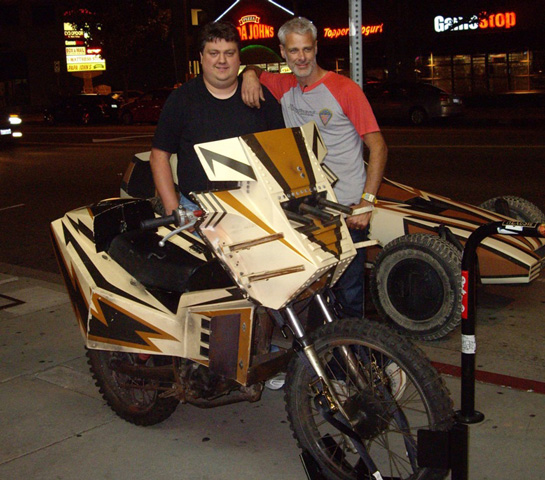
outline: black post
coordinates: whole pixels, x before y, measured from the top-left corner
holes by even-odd
[[[476,348],[475,325],[475,313],[476,309],[475,298],[476,270],[475,266],[477,248],[483,239],[493,234],[512,235],[534,237],[545,236],[545,224],[514,222],[506,222],[498,221],[481,226],[470,235],[466,243],[462,259],[462,280],[463,284],[462,315],[462,327],[461,366],[462,370],[461,385],[461,409],[456,414],[457,420],[461,423],[470,424],[477,423],[483,420],[484,416],[481,412],[475,411],[474,405],[475,397],[475,360]]]

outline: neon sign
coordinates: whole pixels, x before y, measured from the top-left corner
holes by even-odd
[[[341,28],[335,29],[326,27],[324,30],[324,38],[337,38],[349,35],[349,28]],[[362,25],[362,35],[367,36],[377,34],[383,32],[383,23],[379,25]]]
[[[462,17],[450,17],[436,16],[434,19],[434,28],[437,33],[453,31],[497,29],[510,29],[516,25],[516,13],[511,11],[511,12],[489,14],[483,11],[480,15],[473,15],[467,20]]]
[[[274,38],[275,32],[272,26],[260,23],[261,20],[259,16],[251,14],[253,15],[246,15],[240,18],[237,27],[240,37],[242,41],[249,40],[254,40]]]
[[[259,24],[260,22],[260,17],[256,15],[246,15],[240,19],[239,20],[239,24],[242,25],[246,24],[247,23],[255,23]]]

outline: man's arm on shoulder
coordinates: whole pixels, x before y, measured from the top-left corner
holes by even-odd
[[[175,190],[170,161],[171,153],[156,148],[152,148],[150,156],[150,164],[156,189],[160,197],[165,209],[165,213],[169,215],[178,208],[179,200]]]
[[[249,65],[245,68],[241,75],[243,79],[241,90],[242,101],[248,106],[256,108],[260,108],[261,104],[261,101],[265,101],[265,98],[261,84],[259,79],[263,70],[256,66]]]

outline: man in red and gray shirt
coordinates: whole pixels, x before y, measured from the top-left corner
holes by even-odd
[[[314,120],[320,130],[328,151],[324,162],[339,178],[333,188],[339,202],[357,208],[374,205],[387,161],[387,147],[368,101],[360,87],[350,79],[322,68],[317,63],[317,29],[309,20],[299,17],[286,22],[279,30],[280,52],[294,74],[273,74],[254,67],[247,67],[243,74],[242,98],[249,106],[258,107],[263,99],[260,85],[264,84],[281,104],[283,116],[287,127],[297,127]],[[356,258],[336,285],[337,295],[347,313],[351,315],[363,316],[364,252],[360,249]],[[363,240],[368,230],[371,211],[347,217],[347,223],[355,243]],[[369,153],[367,170],[364,163],[364,144],[368,147]]]

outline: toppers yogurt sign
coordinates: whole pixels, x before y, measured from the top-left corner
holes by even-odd
[[[468,18],[460,16],[458,17],[444,17],[439,15],[434,18],[434,30],[439,33],[445,32],[471,30],[507,29],[509,29],[516,25],[516,16],[515,12],[496,13],[490,14],[483,12],[478,15],[474,15]]]

